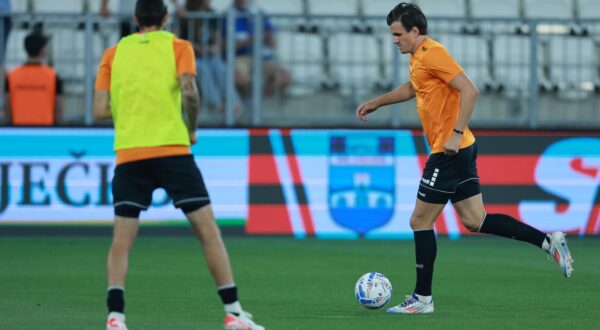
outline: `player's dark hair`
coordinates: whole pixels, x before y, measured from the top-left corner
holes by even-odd
[[[391,10],[387,18],[387,22],[388,26],[396,21],[400,22],[407,31],[410,31],[414,26],[419,30],[419,35],[427,35],[427,21],[426,17],[418,6],[410,3],[403,2],[398,4],[395,8]]]
[[[137,0],[135,11],[135,16],[137,17],[140,27],[147,27],[156,26],[161,27],[164,16],[167,14],[167,9],[164,4],[163,0]]]

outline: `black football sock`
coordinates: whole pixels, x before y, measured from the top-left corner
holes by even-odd
[[[436,257],[437,245],[434,230],[424,230],[420,231],[415,231],[414,236],[416,260],[416,271],[417,277],[415,293],[422,296],[431,296],[433,271],[434,262]]]
[[[218,293],[224,305],[230,304],[234,303],[238,301],[237,290],[237,286],[233,285],[226,285],[228,286],[223,286],[218,288]]]
[[[487,214],[478,232],[500,236],[530,243],[539,247],[542,248],[543,244],[546,239],[546,234],[524,223],[517,220],[510,216],[502,214]]]
[[[107,304],[109,313],[113,312],[124,313],[124,289],[121,287],[109,287],[108,292]]]

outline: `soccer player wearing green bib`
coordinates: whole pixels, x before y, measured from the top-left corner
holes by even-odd
[[[167,10],[162,0],[137,0],[135,18],[141,32],[122,38],[117,46],[106,50],[98,71],[94,101],[94,115],[96,119],[114,118],[116,165],[112,186],[115,215],[113,239],[108,258],[108,310],[107,329],[126,329],[124,310],[124,289],[128,266],[129,253],[137,234],[140,212],[150,207],[153,191],[157,188],[163,188],[174,201],[174,206],[182,210],[191,224],[194,232],[201,242],[208,267],[218,287],[218,293],[225,307],[224,329],[265,329],[253,322],[250,314],[242,310],[239,303],[227,252],[214,218],[208,193],[199,170],[190,151],[190,144],[196,143],[196,121],[200,101],[195,80],[196,71],[194,52],[190,43],[162,30],[167,20]]]

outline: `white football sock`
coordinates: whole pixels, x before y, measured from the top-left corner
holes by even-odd
[[[542,249],[548,253],[549,253],[550,247],[550,239],[548,235],[547,235],[543,242],[542,247]]]
[[[415,295],[418,299],[420,302],[428,304],[432,302],[432,296],[425,296],[419,295],[415,293]]]
[[[236,302],[229,304],[225,304],[224,306],[226,313],[234,313],[240,315],[242,314],[242,310],[241,305],[238,300]]]

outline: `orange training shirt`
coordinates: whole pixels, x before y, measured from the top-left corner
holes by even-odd
[[[458,117],[460,106],[460,93],[448,85],[462,70],[461,66],[456,62],[441,44],[427,37],[417,49],[410,59],[410,80],[416,95],[417,110],[432,153],[443,152],[445,144],[451,136]],[[475,139],[470,129],[466,128],[460,145],[461,149],[472,145]]]
[[[189,147],[184,145],[170,145],[168,146],[146,147],[140,147],[117,150],[116,161],[117,165],[130,162],[153,158],[192,154]],[[181,39],[175,38],[173,43],[177,73],[179,76],[185,73],[196,75],[196,68],[194,51],[190,42]],[[96,90],[106,90],[110,91],[112,65],[116,51],[116,45],[106,50],[99,66],[95,87]]]

